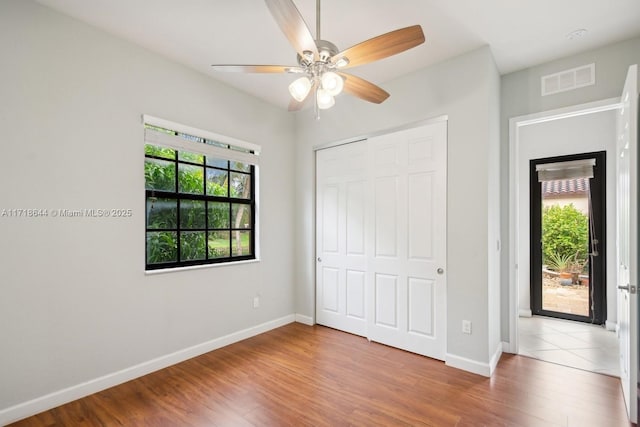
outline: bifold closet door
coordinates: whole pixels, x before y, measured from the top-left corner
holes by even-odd
[[[366,337],[366,302],[367,298],[366,281],[366,213],[367,175],[366,140],[318,151],[316,157],[316,322],[320,324]]]
[[[445,359],[446,306],[446,121],[388,134],[357,143],[319,151],[317,155],[317,323],[365,336],[372,340],[435,358]]]
[[[368,254],[368,270],[372,277],[368,324],[368,337],[375,341],[442,360],[445,356],[446,304],[446,122],[440,122],[423,127],[415,128],[370,139],[372,192],[373,249]]]

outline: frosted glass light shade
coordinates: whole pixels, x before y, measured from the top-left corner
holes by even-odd
[[[306,98],[311,88],[311,81],[306,77],[301,77],[289,85],[289,91],[291,95],[296,101],[301,102]]]
[[[331,95],[334,96],[338,95],[343,90],[344,84],[342,77],[337,74],[333,72],[326,72],[321,76],[322,88],[325,90]]]
[[[326,109],[331,108],[335,104],[335,100],[333,96],[325,89],[317,89],[317,104],[319,109]]]

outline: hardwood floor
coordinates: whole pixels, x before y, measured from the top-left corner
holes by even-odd
[[[370,342],[365,339],[320,326],[311,327],[295,323],[212,352],[18,422],[14,426],[337,426],[345,425],[364,426],[380,425],[389,426],[629,426],[617,378],[559,366],[521,356],[504,355],[493,377],[489,379],[449,367],[438,361]]]

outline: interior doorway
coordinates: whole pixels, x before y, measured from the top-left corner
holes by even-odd
[[[619,356],[618,347],[614,342],[618,311],[615,286],[617,282],[615,257],[616,251],[615,237],[616,229],[616,122],[619,115],[619,99],[611,99],[528,115],[510,119],[510,225],[509,276],[511,281],[510,292],[510,348],[511,352],[563,365],[614,375],[615,370],[607,370]],[[531,297],[531,193],[531,160],[561,161],[577,153],[596,153],[606,151],[606,212],[608,216],[606,231],[609,238],[605,245],[608,257],[600,256],[606,264],[607,283],[605,327],[584,322],[579,322],[537,315],[533,315]],[[592,342],[592,337],[601,335],[602,341]]]
[[[604,325],[606,314],[606,151],[596,152],[530,160],[531,233],[530,244],[531,314]]]
[[[569,154],[573,152],[606,150],[608,154],[608,195],[607,212],[611,215],[608,224],[609,246],[607,304],[606,330],[615,330],[618,337],[618,353],[620,364],[620,379],[630,421],[637,422],[638,392],[638,342],[637,338],[638,318],[637,312],[638,300],[635,287],[637,283],[637,234],[638,217],[637,200],[638,154],[638,85],[637,65],[630,66],[621,97],[511,118],[509,122],[509,188],[510,202],[508,267],[509,271],[509,349],[514,353],[519,353],[521,337],[519,325],[523,318],[531,317],[529,284],[530,280],[530,205],[529,160],[549,156]],[[579,322],[571,322],[572,325],[594,326]],[[621,254],[632,254],[624,260]]]

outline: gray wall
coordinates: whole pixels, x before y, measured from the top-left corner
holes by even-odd
[[[40,208],[45,209],[118,208],[133,209],[132,218],[0,218],[0,343],[0,410],[237,331],[294,313],[293,264],[293,116],[168,60],[36,4],[19,0],[0,1],[0,120],[2,152],[0,208]],[[144,191],[142,114],[148,114],[262,145],[260,208],[262,262],[153,275],[144,275]],[[252,297],[261,294],[261,308],[252,309]]]
[[[502,341],[509,341],[509,303],[509,252],[513,249],[509,247],[509,160],[509,118],[576,105],[620,96],[629,65],[640,63],[640,37],[628,40],[502,76],[501,89],[501,148],[500,152],[501,172],[501,217],[503,218],[501,230],[503,246],[502,254],[501,275]],[[596,63],[596,85],[543,97],[540,94],[540,80],[541,76],[572,68],[591,63]]]
[[[343,140],[442,115],[448,115],[448,196],[447,335],[447,354],[486,364],[495,348],[489,349],[489,295],[488,288],[489,266],[499,262],[498,253],[487,251],[487,241],[497,238],[489,226],[489,183],[497,180],[490,177],[490,157],[493,149],[496,153],[499,142],[497,137],[499,77],[489,48],[485,47],[382,85],[392,96],[383,104],[375,105],[344,95],[339,97],[334,108],[323,113],[320,121],[316,121],[310,111],[297,112],[296,153],[296,291],[296,312],[309,316],[314,316],[315,198],[314,145]],[[462,319],[471,320],[475,326],[472,336],[461,334]],[[498,211],[498,200],[492,197],[493,211]],[[498,324],[494,320],[490,323],[497,329]]]

